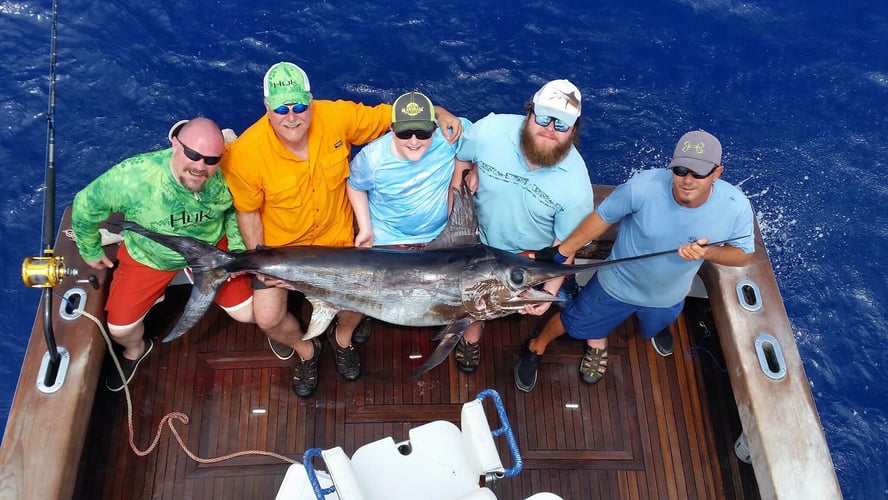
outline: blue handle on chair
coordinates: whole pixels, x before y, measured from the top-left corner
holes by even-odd
[[[500,395],[495,389],[485,389],[479,393],[476,399],[481,400],[486,397],[493,399],[502,426],[497,429],[492,431],[493,436],[505,435],[514,464],[513,467],[505,471],[505,477],[512,477],[520,473],[523,467],[523,461],[514,435]]]
[[[322,450],[319,448],[313,448],[306,451],[303,458],[303,465],[306,471],[311,485],[316,496],[317,500],[325,500],[326,495],[335,491],[335,485],[328,488],[321,488],[319,481],[312,463],[312,459],[321,455]]]

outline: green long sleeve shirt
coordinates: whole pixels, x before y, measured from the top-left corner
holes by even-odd
[[[220,168],[207,180],[202,191],[194,193],[180,185],[173,177],[169,165],[172,148],[138,155],[125,160],[108,170],[75,195],[72,210],[72,227],[77,239],[78,250],[85,260],[96,260],[104,256],[98,225],[114,212],[121,212],[126,220],[135,222],[153,232],[169,235],[188,236],[215,245],[224,235],[228,236],[229,248],[234,251],[244,250],[245,246],[238,230],[231,195]],[[124,236],[128,252],[136,261],[160,270],[177,270],[186,267],[186,262],[178,253],[140,235],[126,231]]]

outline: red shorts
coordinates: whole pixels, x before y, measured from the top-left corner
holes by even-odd
[[[127,326],[139,321],[146,315],[153,305],[163,300],[165,289],[179,271],[164,271],[155,269],[133,260],[126,249],[125,244],[121,244],[117,254],[118,261],[110,287],[109,295],[105,307],[108,323],[119,326]],[[250,276],[245,274],[232,278],[223,284],[213,301],[225,308],[233,308],[252,298],[252,292]],[[227,249],[227,238],[223,237],[217,245],[220,249]]]

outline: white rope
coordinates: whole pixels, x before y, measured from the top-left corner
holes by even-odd
[[[173,425],[173,421],[177,420],[186,426],[190,420],[185,413],[176,411],[168,413],[160,420],[156,433],[149,447],[141,451],[134,442],[133,413],[131,394],[126,382],[123,386],[126,398],[128,427],[129,433],[129,446],[137,456],[145,456],[151,453],[156,447],[163,431],[164,422],[166,423],[180,446],[187,455],[197,462],[205,464],[216,463],[242,456],[253,455],[261,455],[271,457],[292,464],[298,461],[274,452],[252,449],[233,453],[213,458],[201,458],[191,451],[184,442],[177,430]],[[112,342],[110,337],[101,321],[93,315],[78,308],[74,313],[78,313],[92,320],[98,327],[106,343],[114,365],[121,379],[125,381],[125,378],[121,364],[114,351]]]

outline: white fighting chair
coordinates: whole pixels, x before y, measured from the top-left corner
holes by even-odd
[[[479,485],[483,477],[485,486],[519,473],[522,467],[522,460],[499,394],[490,389],[481,392],[475,400],[464,403],[461,414],[461,429],[447,421],[436,421],[411,429],[407,441],[396,443],[390,436],[360,447],[350,460],[339,446],[325,451],[315,449],[307,451],[303,463],[290,466],[276,500],[378,500],[409,499],[448,500],[497,499],[491,488]],[[505,435],[515,466],[507,470],[502,466],[493,436]],[[492,431],[489,427],[482,403],[485,397],[493,398],[503,427]],[[328,472],[316,471],[311,462],[316,455],[323,457]],[[547,493],[542,496],[533,495],[535,500],[561,498]]]

